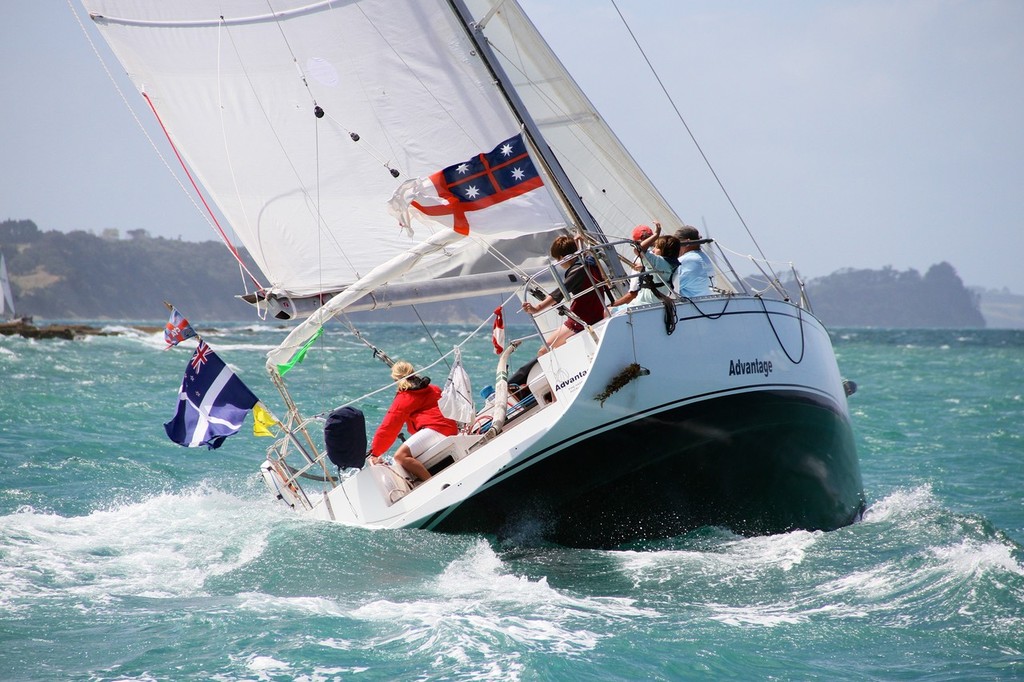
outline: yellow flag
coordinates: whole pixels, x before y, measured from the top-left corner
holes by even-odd
[[[254,436],[261,437],[274,437],[276,434],[271,431],[270,427],[277,425],[278,423],[269,412],[264,407],[261,403],[257,402],[253,408],[253,415],[254,419],[253,430]]]

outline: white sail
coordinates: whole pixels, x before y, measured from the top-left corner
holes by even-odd
[[[676,214],[632,158],[517,3],[498,0],[469,0],[474,16],[480,24],[522,101],[541,131],[546,144],[552,148],[566,174],[604,234],[612,238],[628,239],[634,226],[657,219],[669,226],[679,226],[681,222]]]
[[[368,0],[344,3],[301,0],[236,0],[214,4],[200,0],[142,4],[131,0],[85,0],[84,5],[141,92],[147,97],[178,148],[270,282],[269,290],[297,297],[343,287],[430,235],[406,236],[388,210],[388,201],[403,182],[423,177],[492,147],[521,129],[446,2],[414,0]],[[418,265],[406,280],[500,270],[508,267],[487,254],[485,243],[467,240]],[[546,212],[517,227],[527,244],[521,249],[510,239],[494,239],[494,246],[516,265],[543,254],[550,237],[542,233],[565,226],[563,218],[546,199]]]
[[[0,253],[0,320],[12,319],[16,316],[12,292],[10,284],[9,276],[4,256]]]

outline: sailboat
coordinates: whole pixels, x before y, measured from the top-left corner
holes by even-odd
[[[4,255],[0,252],[0,321],[8,321],[16,319],[16,315],[12,291],[8,272]]]
[[[365,425],[347,434],[357,445],[340,454],[324,444],[326,413],[304,414],[285,381],[320,336],[340,330],[349,313],[479,296],[505,296],[510,309],[560,289],[564,304],[532,319],[539,339],[573,316],[559,265],[548,260],[548,247],[557,235],[572,235],[596,272],[591,285],[606,305],[635,279],[633,227],[660,219],[668,232],[685,224],[645,175],[514,0],[256,0],[156,2],[83,0],[91,18],[130,76],[192,178],[203,186],[259,267],[247,296],[262,315],[296,324],[267,358],[266,369],[285,406],[280,433],[259,470],[274,497],[310,518],[375,529],[406,528],[505,535],[528,525],[553,542],[582,547],[604,547],[674,536],[708,524],[747,534],[844,527],[857,519],[865,503],[846,394],[828,332],[812,311],[797,276],[785,287],[771,269],[766,290],[754,290],[717,242],[706,245],[715,269],[712,294],[613,310],[539,357],[522,391],[507,382],[518,341],[507,343],[495,361],[494,395],[459,430],[420,456],[432,477],[413,482],[393,465],[364,464]],[[358,413],[358,405],[343,405],[329,414]]]

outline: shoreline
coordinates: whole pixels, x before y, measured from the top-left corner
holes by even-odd
[[[86,336],[111,336],[118,335],[118,332],[105,331],[100,328],[88,325],[68,324],[51,324],[43,326],[37,326],[31,322],[23,319],[11,321],[0,322],[0,335],[8,336],[19,335],[25,338],[42,339],[52,339],[56,338],[68,340]]]

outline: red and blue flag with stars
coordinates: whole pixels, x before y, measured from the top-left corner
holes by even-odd
[[[429,176],[439,198],[448,203],[441,205],[424,205],[417,201],[412,202],[412,206],[428,216],[453,215],[455,232],[468,235],[469,223],[465,213],[483,209],[521,195],[542,186],[543,183],[527,150],[523,137],[519,134],[502,142],[488,153],[481,153],[463,162],[451,165]]]
[[[247,414],[259,400],[242,381],[204,341],[200,341],[186,368],[180,390],[176,413],[170,422],[165,423],[165,431],[171,440],[186,447],[197,447],[205,444],[209,449],[218,448],[226,438],[238,432]]]

